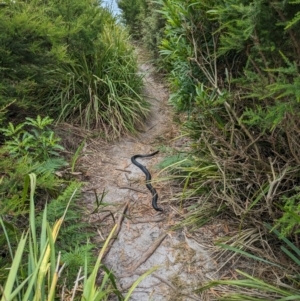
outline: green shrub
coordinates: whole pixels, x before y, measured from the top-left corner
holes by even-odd
[[[37,194],[41,197],[40,202],[44,203],[52,197],[56,197],[60,193],[62,185],[64,181],[56,177],[54,172],[67,165],[67,162],[63,159],[59,153],[63,148],[59,143],[59,138],[47,127],[53,122],[49,117],[42,118],[39,116],[35,119],[27,118],[26,121],[15,126],[11,123],[5,128],[0,129],[5,138],[4,144],[0,149],[0,166],[3,173],[1,181],[0,195],[1,201],[0,214],[6,214],[12,210],[14,216],[28,209],[27,197],[24,193],[23,188],[23,179],[29,173],[34,172],[39,176],[38,189]]]
[[[226,204],[229,210],[246,219],[248,224],[255,223],[253,219],[265,219],[274,220],[282,214],[279,207],[283,208],[286,201],[281,196],[287,194],[289,198],[297,194],[294,183],[298,181],[299,170],[298,147],[300,142],[297,136],[299,111],[299,73],[296,59],[298,52],[296,40],[300,39],[297,22],[293,23],[293,30],[287,25],[294,21],[296,4],[285,3],[281,5],[275,2],[265,6],[261,1],[246,2],[235,0],[228,1],[229,6],[220,1],[206,2],[171,0],[160,1],[162,7],[161,12],[166,19],[165,35],[161,45],[161,54],[165,59],[170,69],[170,81],[175,93],[170,98],[176,108],[188,110],[189,118],[184,124],[184,130],[193,140],[191,153],[193,168],[186,169],[186,187],[191,189],[189,194],[206,195],[199,187],[206,187],[217,206],[221,203]],[[208,166],[213,166],[215,175],[209,182],[201,171]]]
[[[122,14],[121,15],[123,19],[129,30],[129,32],[135,39],[141,38],[141,28],[142,30],[140,16],[143,10],[145,9],[146,5],[146,1],[144,0],[121,0],[119,1],[118,2],[118,7],[122,10]]]
[[[0,293],[1,301],[14,300],[22,301],[33,300],[41,301],[61,300],[66,300],[67,297],[63,288],[58,282],[62,274],[65,264],[60,265],[61,253],[57,253],[57,246],[56,242],[59,237],[61,228],[64,222],[70,205],[77,189],[75,189],[70,197],[65,203],[65,208],[62,216],[51,225],[48,222],[48,209],[46,205],[43,211],[39,230],[37,230],[34,196],[36,179],[35,174],[29,174],[24,182],[28,184],[25,190],[30,193],[29,229],[23,232],[21,236],[15,251],[15,253],[8,230],[7,223],[0,216],[0,224],[8,246],[8,251],[11,258],[11,263],[8,274]],[[70,291],[71,293],[70,300],[74,300],[78,298],[83,301],[102,300],[106,300],[113,295],[119,300],[128,301],[133,291],[140,282],[151,273],[157,269],[157,266],[145,273],[137,279],[124,298],[117,288],[114,275],[102,263],[103,256],[118,225],[115,225],[103,246],[91,270],[88,269],[88,257],[85,253],[81,254],[79,258],[85,257],[84,262],[78,262],[83,265],[78,270],[77,276],[72,279],[74,284]],[[96,284],[99,268],[104,273],[100,285]],[[84,252],[90,247],[88,246],[81,248],[80,252]],[[71,258],[76,258],[74,253]],[[71,263],[76,264],[72,260]]]
[[[29,116],[34,112],[39,115],[45,112],[52,118],[70,122],[89,128],[103,128],[105,134],[112,138],[120,136],[123,131],[134,131],[134,127],[143,120],[148,111],[148,103],[140,96],[142,80],[136,72],[137,68],[132,46],[130,46],[126,32],[116,21],[108,11],[100,6],[97,0],[56,1],[38,2],[33,0],[24,2],[10,2],[0,8],[0,36],[1,40],[0,55],[1,66],[0,85],[0,108],[7,108],[7,116],[8,120]]]
[[[141,12],[139,16],[139,21],[141,25],[141,31],[142,35],[141,40],[143,44],[146,48],[152,55],[155,60],[154,61],[157,67],[161,69],[163,67],[160,63],[159,48],[162,38],[165,25],[165,20],[164,16],[160,14],[161,5],[157,2],[150,0],[145,0],[144,8]]]
[[[66,161],[62,158],[60,152],[63,148],[59,143],[59,139],[50,128],[52,121],[49,117],[41,118],[39,115],[36,119],[26,118],[26,121],[15,126],[11,122],[7,128],[2,128],[1,131],[4,135],[6,140],[0,150],[0,167],[2,171],[0,190],[0,213],[6,226],[9,234],[11,245],[15,245],[21,233],[27,223],[26,216],[29,209],[28,195],[29,181],[24,181],[30,173],[35,173],[38,177],[35,184],[35,203],[40,212],[48,202],[47,214],[49,223],[54,223],[64,212],[70,197],[77,201],[78,194],[74,195],[74,190],[78,190],[81,185],[74,181],[69,181],[56,177],[55,172],[67,165]],[[70,265],[78,255],[73,250],[85,243],[91,234],[89,230],[89,225],[81,221],[83,212],[82,207],[77,205],[77,202],[73,202],[69,205],[69,209],[65,217],[65,222],[61,229],[61,233],[60,238],[57,243],[62,253],[62,258],[64,258],[65,254],[69,254],[65,261],[66,265]],[[8,256],[0,258],[1,262],[0,276],[3,280],[7,274],[4,270],[8,263]],[[82,260],[72,265],[72,269],[67,269],[71,276],[75,276]],[[8,251],[2,231],[0,231],[0,243],[5,253]],[[42,217],[36,212],[36,228],[40,229],[42,222]],[[82,252],[82,258],[91,257],[92,251],[91,252],[92,245],[90,245],[86,252]]]
[[[23,233],[21,237],[15,252],[13,252],[13,245],[7,230],[7,224],[0,216],[0,222],[4,235],[6,238],[9,252],[12,262],[4,287],[1,292],[2,297],[1,300],[53,300],[59,291],[58,281],[65,266],[60,267],[60,251],[57,255],[56,244],[59,233],[64,221],[72,199],[75,194],[77,189],[73,190],[72,195],[64,203],[65,207],[62,216],[51,225],[47,222],[48,210],[46,205],[41,215],[41,222],[37,229],[36,217],[34,201],[34,196],[36,177],[34,174],[30,174],[27,179],[31,181],[25,189],[26,191],[30,186],[30,203],[29,226],[29,230]],[[122,296],[115,286],[113,275],[109,271],[104,270],[106,276],[103,281],[98,295],[102,295],[101,299],[115,291],[116,296],[119,296],[118,300],[123,300]],[[85,266],[84,277],[85,286],[88,286],[91,291],[91,285],[95,286],[95,279],[93,279],[91,284],[88,284],[89,278],[87,273],[91,270],[87,268],[88,263],[86,254],[81,254],[85,257],[85,261],[81,267]],[[73,301],[75,296],[80,275],[80,271],[73,287]],[[100,261],[94,269],[92,276],[99,269]],[[67,296],[62,295],[61,301]],[[72,276],[76,277],[76,272]],[[110,289],[111,285],[115,288]],[[83,295],[86,295],[85,289]],[[88,301],[93,299],[84,299]],[[75,269],[76,263],[73,267]],[[111,284],[109,283],[112,278]]]
[[[265,227],[261,224],[262,220],[278,227],[282,236],[288,235],[292,243],[298,239],[299,221],[297,217],[299,192],[298,187],[300,171],[299,164],[300,129],[299,118],[299,56],[300,46],[299,1],[268,2],[257,0],[201,1],[161,0],[161,12],[166,20],[166,26],[161,46],[161,54],[166,63],[172,90],[171,100],[176,109],[186,111],[187,115],[183,123],[183,134],[191,138],[190,148],[183,159],[172,166],[174,175],[183,185],[183,191],[178,197],[178,203],[188,211],[184,225],[189,225],[191,229],[209,219],[207,212],[212,216],[219,214],[236,218],[239,230],[235,237],[227,239],[233,243],[238,243],[237,248],[259,258],[269,241],[271,250],[278,251],[277,245],[266,232]],[[291,284],[290,278],[279,268],[275,273],[279,273],[284,284]],[[252,290],[259,281],[247,276]],[[251,300],[237,295],[235,299],[231,296],[223,300]],[[294,290],[290,295],[284,290],[282,297],[293,299]],[[292,257],[288,257],[288,265],[293,266]],[[292,273],[300,273],[297,265]],[[299,283],[295,281],[295,290],[299,290]],[[273,265],[265,267],[271,273]],[[273,297],[273,286],[268,293]],[[265,296],[260,300],[266,300]]]
[[[101,42],[103,45],[91,56],[92,60],[89,63],[84,56],[78,58],[79,65],[71,66],[65,66],[66,82],[67,88],[50,101],[54,104],[59,100],[55,99],[60,96],[61,107],[57,108],[57,114],[60,120],[65,120],[79,124],[86,127],[101,127],[105,133],[107,138],[113,138],[125,131],[135,132],[135,127],[144,120],[148,112],[149,104],[139,95],[142,85],[142,78],[136,75],[137,64],[132,54],[133,48],[124,42],[128,38],[122,28],[117,29],[114,24],[107,24],[101,36]]]
[[[0,129],[4,136],[10,139],[5,142],[4,150],[8,152],[12,156],[18,158],[28,156],[40,163],[47,160],[51,157],[52,158],[60,156],[59,151],[63,150],[62,146],[57,143],[61,140],[55,136],[54,132],[46,128],[54,121],[48,117],[42,118],[39,115],[36,120],[27,117],[25,122],[19,124],[15,127],[12,123],[9,123],[8,127]],[[61,166],[66,165],[66,162],[61,161]],[[25,131],[24,127],[29,128]]]
[[[159,52],[159,47],[162,37],[165,24],[165,19],[160,12],[161,4],[155,1],[149,0],[141,0],[137,1],[125,0],[118,1],[118,5],[122,12],[122,17],[123,21],[126,25],[132,37],[137,41],[141,42],[149,52],[155,60],[154,61],[158,67],[162,67],[159,63],[160,59]]]
[[[0,105],[7,105],[11,102],[16,99],[12,108],[11,114],[17,115],[22,110],[30,111],[39,108],[39,102],[45,102],[45,95],[49,94],[57,83],[57,66],[62,63],[68,60],[66,48],[60,41],[65,35],[62,20],[58,19],[52,21],[39,7],[34,1],[30,2],[18,2],[9,1],[7,5],[0,7],[0,21],[1,43],[0,52],[1,70],[0,77],[1,101]]]

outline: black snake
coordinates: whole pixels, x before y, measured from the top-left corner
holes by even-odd
[[[152,195],[152,207],[157,211],[163,211],[163,209],[159,208],[157,205],[157,203],[158,195],[156,191],[152,186],[150,182],[151,180],[151,175],[147,168],[135,160],[138,158],[140,158],[151,157],[155,155],[160,151],[157,151],[148,155],[135,155],[131,157],[131,162],[142,170],[146,176],[146,186],[151,193]]]

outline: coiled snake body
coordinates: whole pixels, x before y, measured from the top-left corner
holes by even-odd
[[[156,191],[152,186],[150,182],[151,180],[151,175],[147,168],[135,160],[138,158],[140,158],[151,157],[155,155],[160,151],[156,151],[156,152],[146,155],[135,155],[131,157],[131,162],[142,170],[146,176],[146,186],[151,193],[152,195],[152,207],[157,211],[163,211],[163,209],[159,208],[157,205],[157,203],[158,195]]]

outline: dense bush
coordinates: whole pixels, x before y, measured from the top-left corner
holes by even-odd
[[[122,17],[123,21],[127,26],[131,35],[135,40],[139,41],[143,44],[156,60],[156,63],[159,59],[159,46],[162,38],[165,21],[164,17],[159,11],[161,5],[155,1],[147,0],[132,1],[130,0],[121,0],[117,2],[119,7],[122,11]]]
[[[42,114],[46,112],[50,117],[78,124],[90,128],[97,127],[103,129],[107,137],[109,133],[113,139],[125,130],[134,131],[134,125],[142,121],[147,112],[148,105],[140,96],[142,79],[135,73],[137,68],[132,47],[129,43],[127,34],[106,9],[101,8],[97,0],[55,1],[39,2],[33,1],[9,1],[0,6],[0,37],[1,41],[0,52],[0,105],[1,111],[8,110],[7,119],[30,116],[33,111]]]
[[[162,54],[172,66],[171,82],[175,88],[173,99],[177,109],[189,109],[191,118],[184,124],[188,133],[197,143],[193,143],[195,166],[210,165],[216,176],[205,184],[214,192],[212,197],[226,203],[238,215],[260,218],[275,220],[282,215],[282,209],[287,199],[298,193],[297,186],[299,170],[298,163],[298,146],[300,142],[297,138],[299,109],[298,102],[299,96],[298,87],[299,75],[298,70],[299,34],[298,25],[293,22],[295,5],[286,3],[280,6],[276,3],[266,5],[261,1],[246,3],[239,1],[231,1],[229,6],[217,1],[210,4],[190,1],[187,5],[180,1],[162,1],[164,5],[163,13],[167,19],[165,38],[162,43]],[[192,186],[194,177],[198,186],[199,175],[196,170],[189,177]],[[289,28],[292,21],[294,28]]]
[[[139,17],[141,13],[145,7],[146,3],[144,0],[121,0],[117,2],[119,7],[122,11],[121,13],[123,21],[125,22],[128,28],[131,35],[136,38],[140,38],[141,36],[141,26]]]
[[[69,205],[69,209],[65,217],[65,221],[58,243],[64,261],[68,267],[65,271],[69,273],[73,270],[70,277],[75,277],[79,267],[85,262],[85,257],[90,258],[92,245],[86,245],[86,241],[90,235],[87,224],[82,222],[82,209],[77,204],[79,194],[78,190],[81,185],[76,181],[63,179],[57,176],[56,172],[66,167],[67,163],[62,156],[63,147],[59,144],[60,140],[49,127],[53,120],[39,116],[35,119],[29,118],[24,122],[17,125],[10,123],[8,127],[0,130],[6,138],[0,150],[0,166],[1,174],[0,197],[0,216],[6,228],[6,234],[0,226],[0,243],[1,247],[0,266],[0,279],[3,284],[7,276],[7,268],[11,263],[8,255],[10,248],[14,250],[22,232],[28,225],[27,215],[30,209],[29,199],[35,202],[36,212],[35,227],[39,231],[42,223],[42,216],[41,212],[48,202],[48,222],[52,225],[62,216],[72,195],[72,201]],[[29,191],[30,189],[29,174],[35,174],[33,183],[35,192],[34,199]],[[80,247],[83,242],[85,248],[80,254],[76,254],[76,248]],[[7,241],[8,236],[10,245]],[[74,258],[78,259],[75,263]]]
[[[264,256],[280,264],[275,257],[268,257],[272,252],[260,253],[259,248],[278,251],[280,246],[279,237],[289,237],[297,245],[299,230],[299,156],[300,142],[298,134],[300,130],[299,117],[299,68],[300,46],[299,1],[274,1],[252,0],[205,1],[159,0],[160,12],[166,21],[160,48],[160,53],[164,60],[172,91],[170,100],[176,110],[188,112],[183,125],[183,132],[191,138],[191,150],[185,157],[179,156],[177,167],[171,159],[174,173],[181,181],[185,177],[185,183],[180,200],[187,209],[188,213],[184,223],[193,226],[203,224],[211,216],[222,213],[237,218],[240,222],[236,236],[230,240],[231,250],[250,252],[256,259]],[[298,267],[292,264],[281,269],[290,276],[281,281],[295,285],[299,290],[299,283],[295,275],[300,273]],[[279,229],[281,233],[274,236],[269,234],[264,221]],[[294,264],[299,262],[299,250],[291,242],[287,245],[297,253],[293,258]],[[299,298],[291,288],[291,294],[277,293],[288,298]],[[223,300],[251,300],[239,295],[235,299],[231,296]],[[250,288],[260,282],[252,278]],[[270,294],[276,295],[275,289]],[[296,269],[291,272],[291,266]]]

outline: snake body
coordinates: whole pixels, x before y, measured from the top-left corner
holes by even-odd
[[[156,191],[152,186],[150,182],[151,180],[151,175],[147,168],[135,160],[138,158],[140,158],[151,157],[155,155],[160,151],[156,151],[156,152],[146,155],[140,155],[140,154],[132,156],[131,158],[131,162],[143,171],[143,172],[146,176],[146,186],[151,193],[152,195],[152,207],[157,211],[163,211],[162,209],[157,206],[157,203],[158,195]]]

